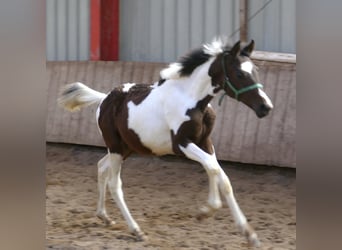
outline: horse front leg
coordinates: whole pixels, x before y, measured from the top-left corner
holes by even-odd
[[[208,201],[209,207],[206,209],[202,210],[203,215],[200,215],[200,218],[210,215],[216,210],[222,206],[218,189],[220,190],[228,205],[230,209],[233,216],[234,220],[238,227],[241,231],[246,237],[250,245],[260,247],[260,243],[257,236],[255,232],[252,228],[248,223],[246,218],[242,212],[234,196],[233,190],[230,181],[228,177],[220,166],[217,160],[213,147],[210,143],[213,153],[209,154],[204,151],[193,143],[190,143],[185,147],[180,146],[180,148],[187,157],[191,159],[199,162],[203,165],[207,172],[209,177],[209,197]]]
[[[220,171],[220,167],[217,162],[215,156],[207,153],[195,144],[190,142],[186,147],[180,145],[179,147],[184,154],[188,158],[198,162],[204,167],[208,175],[209,179],[209,187],[208,204],[200,208],[202,214],[199,214],[198,219],[202,219],[202,218],[210,216],[217,210],[222,207],[222,204],[218,188],[218,183],[219,179],[218,179]]]
[[[260,242],[257,235],[252,227],[248,223],[246,218],[240,208],[234,196],[233,190],[230,181],[228,177],[225,173],[222,168],[220,168],[219,177],[219,188],[229,207],[233,216],[234,220],[242,234],[247,238],[248,242],[251,246],[259,247],[260,246]]]

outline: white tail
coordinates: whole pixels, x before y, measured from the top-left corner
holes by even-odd
[[[78,111],[83,107],[88,106],[92,104],[99,103],[108,95],[94,90],[79,82],[75,82],[75,83],[68,84],[63,87],[59,96],[58,101],[59,105],[70,111]]]

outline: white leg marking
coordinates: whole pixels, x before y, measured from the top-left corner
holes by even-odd
[[[237,225],[242,232],[247,238],[250,245],[256,246],[260,245],[257,235],[248,223],[246,218],[242,212],[234,196],[232,187],[230,181],[228,177],[218,163],[215,154],[210,155],[203,151],[193,143],[189,143],[185,148],[181,146],[179,147],[185,155],[189,158],[196,161],[201,163],[207,171],[209,178],[209,197],[208,202],[210,206],[215,207],[215,204],[219,204],[221,208],[221,200],[219,194],[218,187],[222,194],[225,198],[228,205],[232,213],[234,219]]]
[[[233,190],[230,181],[228,177],[223,170],[224,169],[220,169],[219,182],[219,186],[220,190],[225,198],[231,210],[233,216],[235,220],[238,225],[242,225],[246,224],[247,221],[240,208],[234,196]]]
[[[216,160],[216,156],[214,155],[210,155],[201,149],[195,144],[193,143],[189,143],[185,148],[181,146],[179,146],[181,150],[188,158],[198,162],[202,164],[210,173],[214,174],[218,174],[219,172],[220,167],[217,162]]]
[[[121,155],[112,153],[108,155],[110,160],[111,166],[110,170],[110,175],[108,183],[109,189],[113,198],[123,215],[128,225],[130,231],[136,235],[140,240],[143,238],[143,234],[140,229],[140,228],[136,222],[131,215],[129,210],[125,202],[123,193],[122,188],[122,182],[120,176],[122,162],[123,160]]]
[[[218,209],[222,207],[222,203],[219,195],[218,186],[218,174],[221,168],[218,163],[215,154],[211,155],[205,152],[193,143],[189,143],[185,148],[181,146],[179,147],[182,151],[188,158],[201,163],[207,172],[209,179],[209,191],[208,202],[211,208],[203,208],[201,212],[210,213],[212,209]]]
[[[248,242],[252,245],[255,246],[259,246],[260,244],[257,235],[252,228],[248,223],[246,218],[240,208],[234,196],[233,190],[230,181],[228,177],[223,170],[224,169],[220,169],[219,180],[219,187],[222,194],[224,196],[233,216],[234,220],[238,227],[247,238]]]
[[[110,219],[107,214],[105,206],[106,188],[109,176],[109,172],[110,164],[109,160],[108,155],[105,155],[98,163],[98,189],[99,195],[97,209],[96,215],[106,223],[108,225],[116,223]]]

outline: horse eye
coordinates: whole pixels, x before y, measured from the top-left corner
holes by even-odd
[[[244,75],[242,72],[238,71],[237,73],[237,77],[241,79],[242,77],[243,79]]]

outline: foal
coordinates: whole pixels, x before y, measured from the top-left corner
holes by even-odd
[[[211,44],[207,44],[183,57],[176,63],[171,64],[160,72],[161,80],[151,85],[127,83],[117,87],[108,94],[97,92],[78,82],[66,85],[59,98],[59,103],[67,109],[72,111],[91,104],[99,104],[96,114],[99,129],[108,149],[108,154],[98,162],[98,182],[99,196],[97,208],[97,216],[108,224],[114,223],[107,215],[105,205],[105,194],[107,185],[112,196],[122,213],[128,225],[130,231],[139,239],[143,239],[144,235],[139,226],[131,215],[126,205],[123,194],[120,173],[122,162],[133,152],[141,154],[162,155],[171,154],[183,156],[198,162],[203,166],[209,176],[209,189],[208,202],[201,210],[202,214],[209,216],[222,206],[220,192],[230,208],[236,224],[252,246],[259,246],[259,241],[257,235],[247,221],[234,197],[233,191],[229,179],[218,163],[210,136],[215,120],[215,114],[209,102],[221,89],[227,95],[242,102],[253,110],[259,118],[266,116],[273,107],[272,103],[262,89],[256,68],[249,57],[254,48],[254,41],[250,42],[247,46],[241,49],[239,41],[233,46],[224,43],[220,40],[214,40]]]

